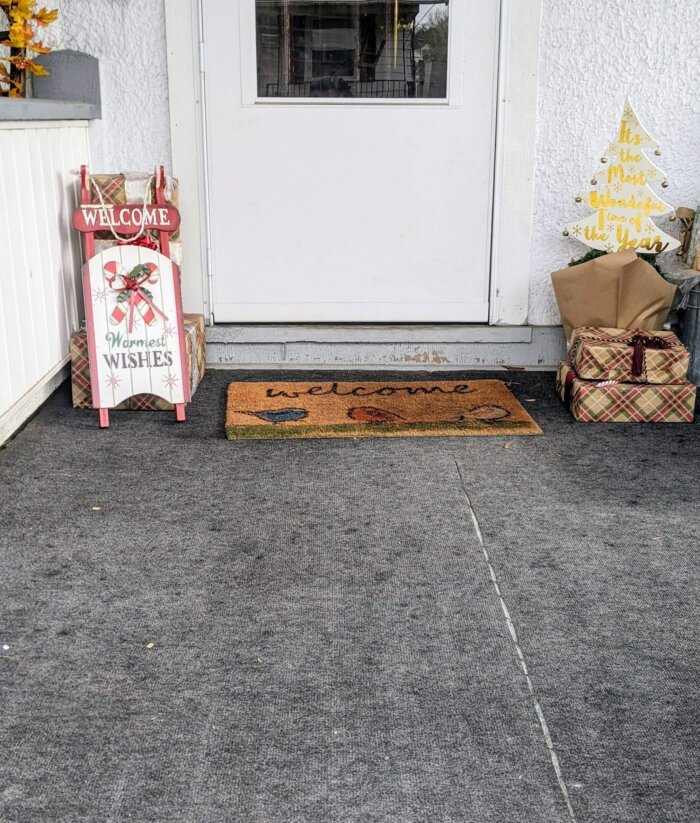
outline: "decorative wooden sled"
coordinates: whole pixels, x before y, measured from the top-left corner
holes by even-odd
[[[185,404],[191,402],[182,314],[179,269],[170,258],[169,237],[180,225],[179,212],[165,202],[165,175],[162,165],[155,170],[155,204],[106,206],[93,204],[89,171],[84,165],[81,169],[81,204],[74,212],[73,225],[84,237],[86,261],[82,271],[93,407],[98,410],[100,427],[109,427],[109,410],[131,396],[146,393],[161,397],[173,404],[177,421],[185,421]],[[95,233],[99,231],[112,233],[119,244],[97,254],[95,248]],[[158,244],[145,231],[157,231]]]

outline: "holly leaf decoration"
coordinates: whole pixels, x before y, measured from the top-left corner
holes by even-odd
[[[117,298],[117,303],[119,304],[123,303],[128,300],[129,292],[127,289],[118,293]],[[139,292],[144,295],[150,300],[153,301],[153,295],[151,291],[141,285],[139,288]]]
[[[151,273],[151,269],[147,265],[143,264],[139,264],[133,268],[129,274],[129,278],[136,280],[145,279],[149,277]]]

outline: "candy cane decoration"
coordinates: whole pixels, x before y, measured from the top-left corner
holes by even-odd
[[[142,273],[132,277],[133,272],[127,272],[123,265],[116,261],[110,261],[104,267],[105,277],[110,288],[122,295],[128,304],[128,329],[130,334],[133,330],[133,312],[137,308],[147,326],[152,326],[156,321],[156,315],[160,315],[167,322],[167,316],[153,303],[151,293],[142,286],[146,282],[154,284],[158,281],[158,267],[151,263],[141,265]],[[127,317],[127,313],[121,306],[119,301],[112,312],[110,322],[114,325],[119,325]]]

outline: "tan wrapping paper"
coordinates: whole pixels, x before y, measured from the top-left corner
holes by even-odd
[[[661,329],[671,307],[676,287],[665,281],[651,265],[630,250],[610,254],[552,273],[552,281],[566,337],[570,339],[574,328],[581,326],[612,327],[620,329],[636,328],[651,331]]]

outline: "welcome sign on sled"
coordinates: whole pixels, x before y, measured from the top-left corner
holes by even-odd
[[[169,251],[168,235],[179,226],[179,213],[164,202],[164,173],[161,166],[155,177],[156,204],[118,208],[91,205],[90,181],[86,168],[81,169],[82,204],[74,213],[73,226],[85,235],[87,262],[82,270],[93,407],[100,411],[100,426],[109,426],[108,410],[134,395],[145,394],[161,397],[175,406],[177,420],[185,420],[185,404],[190,401],[190,393],[180,291],[179,269],[167,255]],[[94,231],[106,229],[112,232],[119,244],[95,255]],[[159,243],[155,242],[146,230],[158,232]]]

